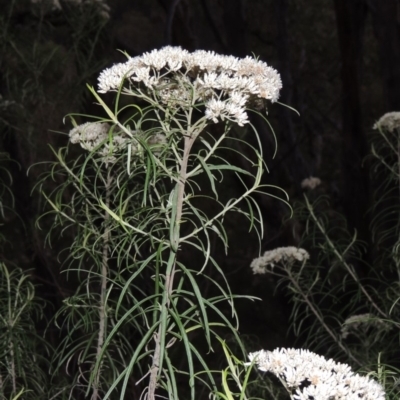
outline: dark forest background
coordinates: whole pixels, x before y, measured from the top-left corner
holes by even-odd
[[[48,317],[74,290],[74,281],[59,273],[63,255],[59,252],[68,246],[68,235],[52,240],[52,246],[46,245],[46,219],[39,228],[36,222],[45,209],[45,201],[35,186],[46,167],[42,162],[54,159],[49,144],[55,148],[66,145],[69,127],[63,123],[64,115],[73,112],[92,114],[98,111],[85,85],[94,85],[101,70],[125,59],[119,49],[133,56],[167,45],[178,45],[189,50],[203,49],[241,57],[253,54],[280,71],[283,83],[280,101],[296,109],[301,114],[276,104],[269,107],[269,119],[277,134],[278,152],[273,160],[274,142],[270,131],[262,124],[256,125],[262,139],[269,173],[264,175],[264,183],[278,185],[288,192],[292,204],[302,197],[301,181],[311,176],[321,178],[318,193],[330,195],[332,209],[344,214],[351,231],[357,231],[359,238],[367,243],[371,241],[369,210],[373,191],[368,165],[369,141],[373,125],[385,112],[400,110],[400,1],[393,0],[109,0],[102,16],[95,16],[89,8],[72,6],[63,0],[60,9],[45,2],[1,0],[0,73],[0,151],[11,158],[3,162],[12,175],[11,189],[15,202],[15,212],[6,211],[12,200],[4,200],[2,233],[7,240],[0,256],[3,262],[31,271],[32,279],[38,285],[37,294],[53,305],[46,310]],[[226,258],[222,245],[215,244],[215,256],[221,263],[235,293],[252,295],[262,298],[263,302],[238,302],[242,333],[257,342],[257,347],[266,349],[293,345],[294,337],[288,332],[290,305],[271,279],[253,275],[248,265],[260,253],[256,237],[243,229],[239,219],[227,221],[231,248]],[[282,202],[261,196],[257,201],[263,212],[265,234],[261,250],[297,244],[296,219],[286,221],[291,212]],[[374,256],[368,250],[364,257],[368,260]],[[235,195],[235,184],[227,188]]]

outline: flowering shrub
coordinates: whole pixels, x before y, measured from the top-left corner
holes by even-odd
[[[178,379],[187,381],[185,398],[194,399],[199,390],[208,390],[216,398],[221,398],[215,374],[193,338],[202,336],[209,352],[220,335],[231,334],[245,355],[238,333],[233,298],[223,272],[212,256],[211,237],[218,236],[227,249],[227,236],[223,223],[226,213],[237,211],[246,217],[259,235],[260,209],[252,204],[251,194],[262,191],[261,179],[264,163],[261,150],[234,136],[233,127],[251,125],[248,112],[253,110],[264,119],[267,102],[277,101],[281,84],[279,74],[263,62],[248,57],[243,59],[202,51],[190,53],[178,47],[165,47],[108,68],[99,75],[99,90],[90,89],[107,116],[78,124],[73,115],[68,147],[54,152],[58,157],[51,174],[68,177],[48,200],[56,215],[54,229],[66,224],[74,230],[67,271],[70,275],[76,269],[79,285],[75,294],[66,300],[56,319],[61,327],[68,327],[68,335],[60,346],[53,363],[56,373],[67,366],[74,380],[69,390],[70,396],[90,394],[92,400],[109,399],[116,390],[124,399],[128,382],[136,382],[139,397],[151,400],[161,396],[177,399],[181,390]],[[229,172],[243,184],[243,192],[238,198],[220,200],[221,181]],[[212,193],[206,197],[215,204],[212,216],[200,209],[196,198],[201,196],[197,179],[201,174],[205,177]],[[252,167],[246,171],[225,158],[228,151],[251,162]],[[199,285],[203,278],[214,286],[215,296],[204,295]],[[115,94],[112,110],[98,94],[108,92]],[[75,143],[85,150],[76,160],[69,157]],[[196,263],[185,261],[185,248],[197,253]],[[222,312],[224,302],[230,309],[233,321]],[[216,134],[209,129],[217,122],[223,128]],[[209,267],[220,275],[218,279],[208,274]],[[66,202],[61,199],[73,193]],[[86,310],[82,319],[80,309]],[[235,143],[240,150],[231,147]],[[182,351],[186,356],[182,362]]]

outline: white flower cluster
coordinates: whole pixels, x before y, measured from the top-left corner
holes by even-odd
[[[353,315],[345,320],[342,327],[341,332],[341,336],[344,340],[352,333],[357,336],[359,336],[361,332],[366,333],[371,328],[373,328],[382,331],[387,331],[392,329],[392,325],[372,314],[367,313],[365,314]]]
[[[354,373],[347,364],[338,363],[330,359],[328,360],[323,357],[304,349],[289,349],[281,348],[271,352],[263,350],[249,354],[250,361],[255,363],[261,371],[268,371],[285,381],[288,388],[293,391],[293,399],[300,400],[385,400],[385,393],[381,385],[372,379]]]
[[[114,129],[110,138],[109,135],[111,125],[107,123],[93,122],[88,122],[77,126],[69,132],[70,142],[74,144],[80,144],[82,148],[90,152],[96,149],[97,152],[101,157],[106,166],[113,164],[117,161],[115,155],[123,150],[129,144],[131,144],[131,156],[139,152],[139,145],[137,141],[128,136],[125,132]],[[167,142],[166,136],[162,133],[158,132],[147,137],[146,142],[155,156],[159,155]]]
[[[319,178],[310,176],[310,177],[303,180],[302,180],[301,184],[301,188],[304,189],[308,189],[312,190],[314,189],[321,184],[321,179]]]
[[[179,47],[168,46],[159,50],[155,50],[136,57],[130,58],[124,63],[120,63],[102,71],[99,77],[99,92],[104,93],[118,89],[125,83],[139,86],[143,89],[154,94],[159,101],[173,107],[187,107],[201,104],[205,104],[205,114],[207,118],[215,122],[226,119],[233,121],[241,126],[249,121],[245,107],[250,103],[259,104],[261,100],[277,101],[282,84],[280,76],[276,70],[270,67],[264,62],[248,57],[241,59],[231,56],[220,55],[213,52],[199,50],[191,53]]]
[[[386,130],[390,132],[392,132],[396,129],[400,128],[400,112],[390,112],[385,114],[374,124],[373,129],[377,129]]]
[[[252,269],[254,274],[264,274],[268,272],[267,266],[268,267],[274,268],[275,265],[280,263],[283,264],[292,264],[296,261],[302,262],[309,259],[309,254],[306,250],[292,246],[282,247],[274,249],[275,250],[266,251],[263,256],[260,257],[253,260],[250,266]]]
[[[103,161],[106,165],[116,163],[116,158],[114,155],[123,149],[132,140],[129,136],[122,132],[113,131],[111,142],[109,140],[109,132],[111,127],[108,123],[92,122],[87,122],[72,129],[69,134],[70,140],[71,143],[75,144],[79,143],[81,147],[90,152],[97,148],[98,153],[102,158]]]

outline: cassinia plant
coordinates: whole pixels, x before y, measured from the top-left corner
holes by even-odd
[[[80,393],[93,399],[126,398],[127,389],[136,398],[151,400],[156,398],[193,399],[211,394],[216,398],[228,398],[217,390],[220,376],[211,370],[208,354],[219,342],[214,339],[230,333],[240,346],[233,298],[223,272],[212,256],[212,239],[218,236],[227,249],[227,236],[223,221],[234,211],[243,214],[261,238],[262,232],[261,212],[251,195],[255,193],[268,194],[260,183],[264,168],[262,151],[257,132],[249,121],[248,112],[252,111],[265,119],[264,112],[268,103],[277,101],[281,84],[280,75],[265,63],[249,57],[243,59],[202,51],[188,52],[178,47],[165,47],[115,65],[100,73],[98,91],[90,89],[106,118],[83,116],[90,121],[74,126],[69,135],[69,146],[54,152],[57,158],[51,173],[60,183],[53,193],[46,195],[55,217],[51,238],[58,232],[72,242],[63,257],[68,275],[76,281],[76,292],[66,300],[55,321],[68,333],[56,353],[54,373],[66,370],[74,379],[67,398],[80,398]],[[229,176],[238,179],[244,191],[238,198],[227,198],[220,191],[220,181]],[[246,131],[256,137],[256,148],[234,133],[234,126],[249,127]],[[252,167],[247,171],[231,162],[241,157]],[[110,93],[113,98],[113,108],[109,107],[98,93]],[[201,209],[202,199],[213,205],[211,214]],[[230,318],[222,309],[224,302],[230,307]],[[78,154],[75,144],[80,144],[85,153]],[[218,272],[220,279],[209,273],[211,269]],[[203,293],[204,282],[211,290]]]

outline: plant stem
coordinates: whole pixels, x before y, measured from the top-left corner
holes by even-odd
[[[102,257],[100,297],[99,316],[99,330],[96,353],[96,361],[99,357],[103,346],[106,333],[107,318],[106,311],[106,296],[107,288],[108,266],[108,259],[110,235],[109,214],[106,210],[104,213],[104,227]],[[102,363],[100,363],[93,382],[93,392],[91,400],[95,400],[99,399],[100,380],[101,368]],[[110,206],[110,189],[112,181],[110,170],[108,171],[106,185],[106,196],[105,203],[108,209]]]
[[[179,179],[175,186],[176,194],[176,203],[171,206],[175,208],[175,218],[171,222],[173,225],[172,237],[170,237],[170,252],[165,279],[165,285],[160,313],[161,321],[157,332],[154,337],[155,342],[155,346],[148,387],[147,400],[155,400],[155,391],[157,387],[157,379],[161,368],[162,371],[162,358],[161,350],[165,345],[166,317],[170,304],[170,297],[172,293],[175,273],[176,262],[180,236],[180,226],[183,208],[185,186],[187,177],[187,170],[190,151],[197,135],[184,135],[184,144],[183,155],[180,166]]]
[[[16,375],[15,361],[14,346],[13,340],[11,337],[10,343],[10,347],[11,365],[11,371],[13,390],[13,394],[14,396],[17,392]]]
[[[9,344],[10,348],[11,366],[11,376],[13,388],[13,395],[15,395],[17,391],[16,375],[15,360],[14,346],[13,339],[13,331],[14,325],[16,320],[14,315],[17,310],[17,306],[18,294],[16,294],[15,299],[15,303],[14,308],[12,304],[11,282],[10,277],[8,273],[6,273],[7,278],[8,300],[8,328],[11,334]]]
[[[298,282],[298,279],[291,274],[290,268],[284,268],[287,274],[290,281],[293,285],[297,291],[302,297],[304,301],[316,317],[320,323],[326,331],[333,339],[344,352],[348,356],[358,365],[361,366],[363,365],[359,360],[355,358],[351,352],[344,346],[334,333],[325,322],[323,318],[318,309],[314,306],[313,302],[309,300],[308,296],[304,293]]]
[[[307,196],[304,196],[308,210],[311,216],[318,228],[324,236],[329,246],[333,252],[340,261],[346,268],[351,277],[352,277],[359,287],[370,303],[384,318],[388,318],[387,314],[383,311],[380,308],[375,302],[361,283],[359,279],[355,273],[345,260],[341,253],[336,249],[336,247],[326,232],[324,228],[315,214],[312,206],[309,202]]]
[[[2,397],[4,396],[3,385],[4,387],[3,378],[0,372],[0,396]]]
[[[244,199],[254,192],[260,187],[260,183],[263,169],[262,168],[262,160],[259,156],[258,161],[257,170],[257,174],[253,186],[241,195],[241,196],[234,200],[229,202],[229,205],[225,205],[222,211],[221,211],[208,220],[200,227],[195,229],[189,234],[181,238],[181,241],[184,241],[196,235],[207,227],[212,226],[213,223],[232,209]]]
[[[399,196],[400,194],[400,129],[396,129],[397,135],[397,156],[398,172],[397,177],[399,189]],[[399,259],[397,255],[400,243],[400,238],[399,238],[393,249],[394,258],[396,265],[397,273],[400,281]],[[399,228],[400,220],[397,224]]]

